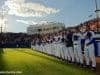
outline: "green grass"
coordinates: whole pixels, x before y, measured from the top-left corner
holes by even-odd
[[[91,70],[87,69],[84,69],[79,67],[75,65],[70,64],[66,64],[66,63],[59,60],[53,57],[49,56],[46,55],[32,50],[31,49],[23,48],[4,48],[6,49],[2,49],[4,50],[4,54],[0,54],[0,71],[20,71],[23,73],[19,74],[15,74],[18,75],[95,75],[95,72],[94,74]],[[14,75],[13,73],[12,75]]]

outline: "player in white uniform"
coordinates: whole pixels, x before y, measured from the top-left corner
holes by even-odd
[[[45,51],[45,46],[46,42],[45,41],[45,35],[42,36],[42,41],[43,49],[43,53],[45,53],[46,49]]]
[[[42,39],[42,51],[44,54],[45,50],[45,42],[43,38]]]
[[[74,53],[75,58],[76,62],[77,63],[81,65],[83,65],[83,57],[81,45],[82,35],[79,31],[75,30],[77,31],[73,34],[73,41]]]
[[[40,46],[41,52],[43,52],[43,40],[41,36],[41,40],[40,44],[41,48]]]
[[[73,33],[71,31],[67,31],[69,32],[66,34],[66,44],[69,55],[68,56],[68,61],[72,63],[76,62],[74,60],[74,56],[73,43],[72,39]]]
[[[47,38],[46,46],[47,54],[49,54],[49,39]]]
[[[60,56],[64,61],[65,59],[65,51],[66,47],[64,41],[64,35],[62,31],[60,34]]]
[[[39,41],[40,40],[36,39],[36,46],[35,44],[36,48],[37,52],[39,49],[39,44],[38,46]]]
[[[50,45],[50,55],[54,55],[52,54],[53,46],[52,48],[53,44],[53,39],[51,34],[50,36],[50,41],[49,39]]]
[[[63,47],[62,48],[64,51],[64,56],[65,60],[70,61],[71,61],[71,60],[67,46],[68,42],[67,41],[67,37],[66,39],[67,32],[64,31],[63,38],[62,39],[63,43]]]
[[[79,64],[79,59],[78,52],[79,48],[82,49],[79,47],[81,44],[79,46],[79,40],[78,39],[79,37],[76,32],[75,34],[74,32],[73,37],[73,41],[74,53],[75,59],[77,64],[78,62]]]
[[[48,41],[46,37],[46,42],[45,46],[46,54],[48,54]]]
[[[51,56],[51,38],[49,38],[48,42],[49,40],[49,53]]]
[[[58,57],[59,57],[59,39],[57,38],[59,38],[57,34],[56,34],[54,38],[55,40],[55,56]]]
[[[35,42],[34,39],[31,43],[31,49],[35,49]]]
[[[86,63],[87,66],[90,66],[90,62],[92,62],[91,67],[92,65],[92,69],[95,69],[96,68],[96,64],[95,53],[95,43],[96,45],[94,38],[94,32],[92,31],[87,31],[86,34],[85,47],[84,52]]]
[[[64,58],[63,55],[64,57],[62,46],[62,36],[59,32],[58,41],[58,54],[59,58],[64,59]]]
[[[51,55],[51,44],[50,35],[48,38],[48,54]]]

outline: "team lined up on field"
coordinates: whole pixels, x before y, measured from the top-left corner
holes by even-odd
[[[84,65],[88,67],[92,67],[90,68],[95,69],[96,67],[95,52],[95,46],[96,44],[94,38],[94,32],[92,31],[79,32],[79,30],[78,30],[74,32],[73,32],[69,30],[67,31],[61,31],[57,33],[50,34],[40,35],[33,40],[31,46],[34,49],[41,52],[46,53],[50,55],[56,56],[57,57],[68,61],[68,62],[80,64],[81,66],[85,66]]]

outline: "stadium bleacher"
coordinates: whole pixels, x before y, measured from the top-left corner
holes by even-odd
[[[0,47],[3,48],[10,48],[23,47],[30,47],[31,40],[33,36],[29,35],[28,35],[25,33],[1,33],[0,36]]]

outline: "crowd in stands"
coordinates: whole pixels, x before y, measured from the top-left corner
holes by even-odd
[[[33,36],[29,35],[28,35],[25,33],[0,33],[0,47],[4,48],[7,47],[7,48],[12,47],[30,47],[30,43]]]

